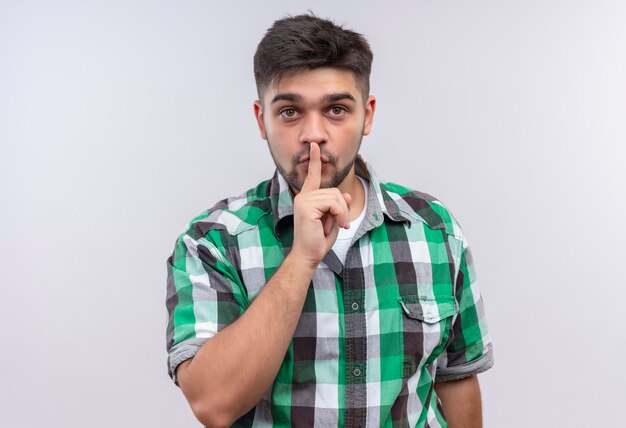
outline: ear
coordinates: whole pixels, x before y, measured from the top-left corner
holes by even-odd
[[[373,96],[369,96],[366,103],[365,108],[365,118],[363,132],[364,136],[370,134],[376,107],[376,98]]]
[[[254,113],[260,133],[262,139],[266,140],[267,139],[266,132],[263,120],[263,109],[260,101],[255,99],[253,109],[254,107]]]

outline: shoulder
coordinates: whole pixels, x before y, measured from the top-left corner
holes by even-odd
[[[191,220],[182,232],[180,236],[188,236],[197,240],[205,236],[211,231],[219,231],[231,235],[236,235],[257,225],[259,219],[271,212],[271,202],[269,192],[269,180],[265,180],[256,186],[237,196],[223,199],[218,202],[211,208],[202,212]]]
[[[396,183],[380,181],[380,186],[384,194],[392,201],[399,213],[409,220],[423,222],[431,229],[442,229],[447,234],[461,240],[465,239],[460,225],[447,206],[442,203],[439,199],[427,193],[412,189]]]

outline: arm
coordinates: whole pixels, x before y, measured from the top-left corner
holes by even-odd
[[[298,322],[312,273],[311,269],[293,258],[287,258],[254,301],[239,319],[205,343],[193,358],[182,363],[177,370],[179,384],[196,417],[206,426],[227,426],[254,406],[271,385],[279,369]]]
[[[462,379],[437,383],[435,383],[435,390],[442,404],[449,428],[482,428],[482,414],[480,390],[478,380],[476,374]]]
[[[349,195],[343,195],[336,189],[319,189],[321,177],[320,148],[312,143],[308,174],[301,191],[294,200],[294,242],[290,253],[247,310],[235,321],[203,344],[193,358],[180,364],[177,370],[178,382],[196,417],[204,424],[210,426],[227,426],[251,409],[271,387],[296,328],[311,279],[319,263],[330,249],[336,239],[339,227],[346,227],[348,220]]]
[[[493,364],[493,359],[491,341],[485,317],[483,301],[476,285],[472,258],[470,250],[465,243],[462,254],[456,287],[456,297],[459,308],[459,313],[451,326],[453,338],[444,352],[438,358],[436,375],[434,387],[441,401],[446,418],[451,428],[465,428],[482,427],[482,413],[479,383],[476,375],[490,368]]]

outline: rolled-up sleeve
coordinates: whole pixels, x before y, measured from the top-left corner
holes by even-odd
[[[204,343],[239,317],[242,312],[241,289],[236,271],[219,250],[217,245],[205,237],[195,238],[184,232],[177,241],[172,255],[167,261],[167,281],[166,304],[168,315],[166,334],[166,347],[168,354],[168,373],[177,385],[176,369],[180,363],[193,357]]]
[[[476,282],[473,261],[470,249],[464,244],[460,260],[455,287],[455,296],[458,312],[453,322],[451,339],[443,353],[438,357],[435,381],[440,382],[461,379],[485,371],[494,364],[491,338],[487,324],[484,307],[484,303]]]

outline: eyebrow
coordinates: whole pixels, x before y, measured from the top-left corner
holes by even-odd
[[[271,104],[284,100],[285,101],[298,102],[302,102],[303,98],[302,96],[294,93],[281,93],[279,94],[278,94],[272,99]]]
[[[327,103],[339,101],[344,100],[348,100],[356,102],[355,97],[351,94],[347,92],[341,92],[339,93],[333,93],[324,95],[321,100],[323,103]],[[296,103],[301,103],[304,99],[301,95],[294,93],[279,93],[272,99],[271,104],[274,104],[279,101],[288,101]]]
[[[347,92],[344,92],[340,93],[336,93],[325,95],[322,99],[323,102],[334,102],[344,100],[349,100],[355,102],[357,102],[356,101],[355,97],[351,94]]]

